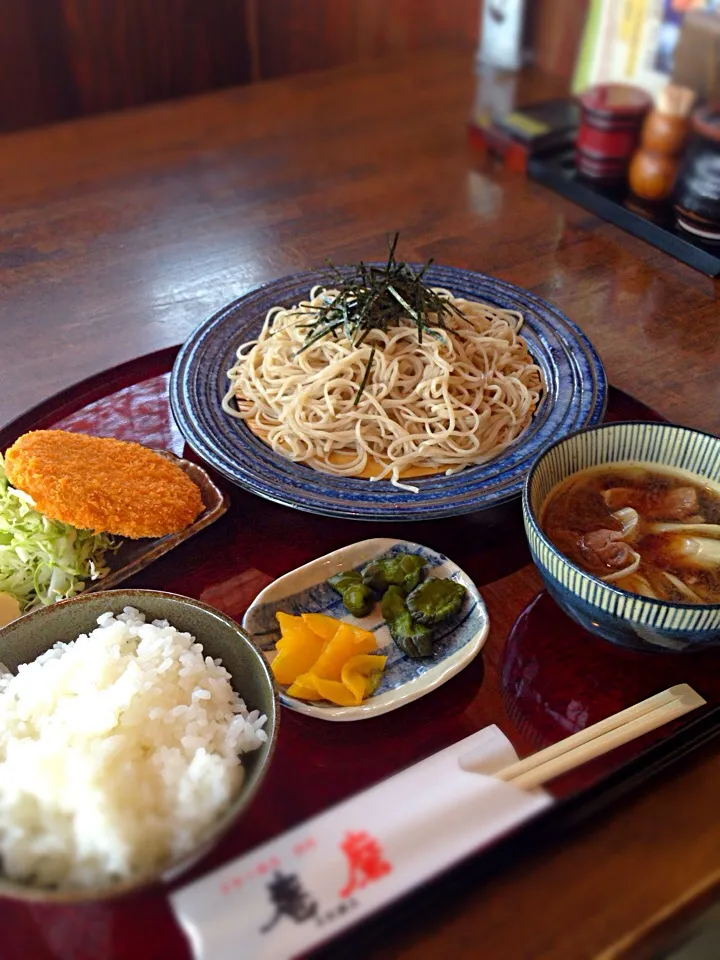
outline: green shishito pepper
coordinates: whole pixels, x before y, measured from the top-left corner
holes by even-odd
[[[374,603],[374,597],[371,589],[363,583],[361,574],[355,571],[349,571],[336,574],[328,579],[328,584],[341,595],[345,608],[354,616],[360,618],[367,616],[372,610]]]
[[[426,562],[422,556],[400,553],[393,556],[373,561],[367,564],[362,573],[362,581],[377,593],[383,593],[389,587],[393,585],[402,587],[408,593],[419,584]]]
[[[406,592],[402,587],[395,585],[390,585],[383,596],[381,603],[381,613],[389,628],[394,641],[401,650],[412,659],[430,656],[432,652],[432,641],[430,628],[422,624],[414,622],[406,605]]]
[[[410,658],[430,657],[433,648],[432,628],[457,612],[462,604],[467,590],[463,585],[450,579],[431,578],[421,582],[426,562],[420,555],[400,553],[368,563],[361,573],[354,571],[341,572],[330,578],[327,583],[342,596],[344,605],[353,616],[364,617],[370,613],[374,604],[374,594],[380,594],[382,615],[397,646]]]
[[[407,607],[413,619],[419,623],[431,626],[437,624],[455,614],[460,608],[466,593],[466,588],[461,584],[449,579],[430,578],[422,583],[411,592],[407,598]]]
[[[396,586],[391,586],[386,591],[381,602],[381,613],[384,620],[389,623],[401,616],[408,611],[405,603],[406,593],[403,588]]]

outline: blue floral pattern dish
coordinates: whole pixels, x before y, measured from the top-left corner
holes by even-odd
[[[465,469],[451,476],[439,475],[412,481],[420,488],[418,493],[396,488],[387,481],[378,482],[325,474],[276,454],[242,422],[229,417],[222,409],[221,398],[228,388],[227,371],[233,366],[238,346],[257,337],[268,310],[277,304],[290,306],[305,298],[319,277],[313,271],[274,281],[235,301],[199,325],[179,352],[169,384],[172,413],[188,445],[207,463],[232,482],[270,500],[316,514],[363,520],[424,520],[490,509],[519,497],[526,474],[539,451],[551,441],[601,421],[606,407],[607,383],[601,362],[590,342],[572,322],[549,303],[510,284],[462,269],[434,266],[426,274],[427,283],[448,289],[456,296],[488,302],[521,312],[526,320],[522,331],[533,357],[545,374],[547,393],[524,434],[502,454],[487,463]]]
[[[388,657],[382,680],[376,692],[359,706],[341,707],[323,701],[306,702],[290,697],[280,688],[280,701],[289,708],[320,719],[336,721],[356,720],[379,715],[398,708],[432,691],[454,676],[475,658],[486,640],[489,628],[488,614],[483,600],[473,581],[456,565],[441,553],[415,543],[388,538],[378,538],[355,543],[311,562],[279,578],[261,592],[246,613],[242,626],[271,663],[275,653],[274,648],[280,634],[275,614],[279,611],[294,615],[302,613],[323,613],[373,631],[377,638],[378,652]],[[399,552],[419,554],[428,562],[427,575],[451,578],[465,585],[467,593],[462,607],[456,615],[436,628],[432,657],[410,660],[394,643],[380,613],[379,603],[367,618],[355,618],[345,609],[339,596],[326,582],[329,577],[341,571],[360,568],[372,560]]]

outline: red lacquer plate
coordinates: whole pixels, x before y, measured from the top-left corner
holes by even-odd
[[[231,499],[226,515],[134,576],[127,585],[169,590],[208,602],[239,621],[257,594],[275,578],[315,558],[356,541],[382,536],[417,540],[450,557],[476,581],[487,604],[492,630],[480,656],[443,687],[395,712],[357,724],[329,724],[284,709],[277,749],[267,778],[245,816],[214,853],[181,882],[187,882],[358,791],[491,723],[496,723],[523,756],[675,683],[689,682],[708,700],[708,707],[608,755],[553,783],[550,788],[561,803],[523,828],[522,835],[509,838],[405,902],[323,951],[323,956],[355,956],[386,929],[407,921],[416,926],[418,904],[446,897],[531,848],[532,843],[560,830],[714,734],[720,720],[720,685],[716,654],[678,656],[631,653],[587,634],[566,618],[545,593],[530,562],[518,503],[494,529],[474,521],[473,515],[421,523],[373,523],[318,517],[265,501],[214,478]],[[0,955],[3,960],[189,960],[189,949],[167,906],[166,891],[156,891],[120,902],[68,907],[33,905],[0,900]],[[136,441],[192,459],[171,419],[167,398],[168,377],[177,349],[170,348],[102,373],[55,397],[0,430],[0,451],[27,430],[55,426]],[[644,406],[612,389],[607,419],[660,419]]]

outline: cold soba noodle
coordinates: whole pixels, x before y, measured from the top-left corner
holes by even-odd
[[[519,332],[523,319],[520,313],[454,297],[447,291],[434,290],[457,309],[436,326],[432,312],[427,315],[427,329],[419,339],[417,324],[407,315],[385,330],[375,329],[357,346],[341,331],[307,346],[307,324],[337,296],[336,291],[313,288],[309,301],[291,309],[272,308],[257,341],[239,347],[236,364],[228,373],[232,385],[222,401],[226,413],[241,419],[279,454],[324,472],[351,477],[385,478],[414,491],[418,488],[400,483],[401,478],[439,472],[452,473],[495,457],[526,430],[543,394],[543,377]]]
[[[574,474],[558,485],[548,495],[541,513],[541,527],[555,547],[584,570],[622,589],[645,596],[674,602],[695,603],[720,603],[720,488],[678,471],[626,464],[597,467]]]

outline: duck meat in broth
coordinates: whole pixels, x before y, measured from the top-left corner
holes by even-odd
[[[542,509],[541,526],[554,546],[585,571],[628,591],[672,602],[697,603],[720,603],[720,488],[684,473],[653,467],[644,468],[630,463],[591,468],[574,474],[556,486],[547,497]]]

